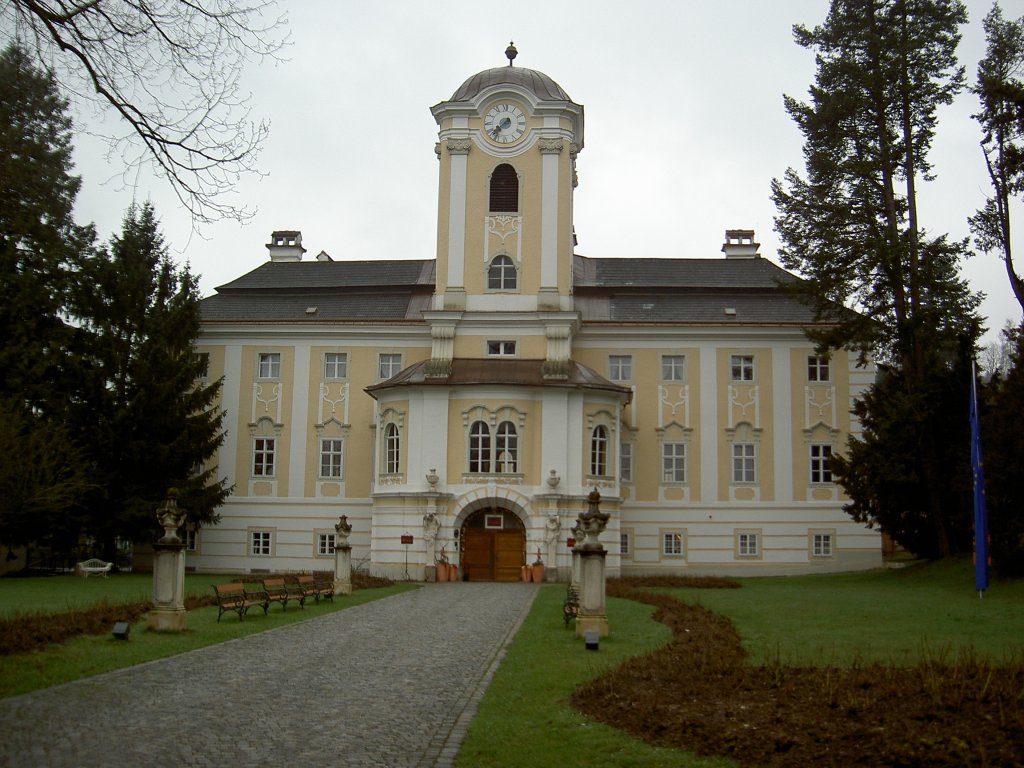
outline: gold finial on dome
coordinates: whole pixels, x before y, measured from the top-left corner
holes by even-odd
[[[513,66],[513,61],[516,57],[518,53],[514,45],[514,42],[510,41],[508,48],[506,49],[505,54],[509,61],[509,67]]]

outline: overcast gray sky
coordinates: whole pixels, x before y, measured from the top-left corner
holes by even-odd
[[[243,85],[252,92],[253,116],[270,120],[271,131],[257,165],[266,177],[242,179],[236,198],[259,211],[249,225],[221,221],[196,233],[166,184],[141,172],[127,189],[116,164],[106,161],[100,140],[78,135],[75,170],[84,177],[76,213],[79,222],[94,221],[103,239],[118,231],[123,213],[132,200],[152,200],[173,253],[200,275],[202,295],[265,262],[271,230],[301,229],[308,259],[324,249],[335,259],[431,258],[435,257],[437,188],[436,125],[428,108],[449,98],[463,81],[477,71],[506,64],[504,49],[512,39],[520,52],[515,64],[550,74],[585,110],[585,147],[579,155],[575,215],[579,254],[594,257],[716,257],[726,228],[755,228],[763,256],[774,259],[778,246],[768,185],[791,165],[802,171],[801,135],[782,107],[783,93],[803,99],[814,76],[813,55],[792,42],[792,24],[819,24],[827,13],[827,0],[654,0],[570,2],[527,0],[442,6],[407,0],[307,0],[286,4],[292,41],[284,63],[249,67]],[[966,94],[942,113],[932,156],[938,179],[923,186],[921,208],[925,227],[958,238],[968,235],[966,220],[987,191],[973,96]],[[1009,319],[1021,319],[1000,260],[981,253],[964,266],[967,277],[989,296],[982,307],[992,335]],[[981,21],[991,5],[990,0],[966,0],[971,19],[958,52],[971,82],[985,47]],[[1024,14],[1023,0],[1003,0],[1005,17]],[[1024,229],[1024,214],[1017,210],[1016,231]],[[1024,261],[1024,239],[1014,245]]]

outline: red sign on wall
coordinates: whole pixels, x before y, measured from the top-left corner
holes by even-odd
[[[414,538],[411,534],[405,534],[401,536],[401,543],[404,545],[412,545]]]

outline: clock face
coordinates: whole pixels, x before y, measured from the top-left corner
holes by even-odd
[[[508,144],[516,141],[525,133],[526,120],[523,111],[514,105],[505,103],[493,106],[487,113],[484,119],[484,131],[488,138],[498,144]]]

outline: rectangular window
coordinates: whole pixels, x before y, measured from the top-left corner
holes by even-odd
[[[613,381],[627,381],[632,379],[632,357],[629,355],[611,355],[609,358],[609,379]]]
[[[252,530],[250,533],[250,554],[256,556],[270,556],[272,553],[272,531],[258,530]]]
[[[813,382],[830,382],[829,358],[820,356],[808,356],[807,360],[808,364],[808,381]]]
[[[324,359],[324,379],[342,379],[347,377],[347,353],[330,352],[325,354]]]
[[[258,377],[261,379],[276,379],[280,378],[281,368],[281,357],[280,353],[260,353],[258,361]]]
[[[185,529],[184,536],[185,550],[188,552],[195,552],[198,550],[197,543],[197,531],[194,529]]]
[[[324,532],[317,533],[317,547],[316,552],[317,556],[325,557],[333,555],[336,541],[336,534]]]
[[[756,483],[756,462],[755,445],[751,443],[736,443],[732,445],[733,468],[733,483]]]
[[[630,538],[630,534],[627,532],[620,532],[620,555],[624,557],[631,555]]]
[[[686,469],[685,465],[686,455],[686,447],[684,443],[663,443],[662,448],[663,482],[686,483]]]
[[[684,536],[683,532],[674,531],[670,532],[662,532],[662,555],[673,557],[680,557],[684,555]]]
[[[383,380],[388,379],[400,372],[402,367],[402,358],[401,354],[391,353],[381,353],[379,356],[379,378]]]
[[[662,380],[667,381],[684,381],[684,364],[685,358],[681,355],[663,355],[661,364],[662,370]]]
[[[811,553],[812,557],[816,557],[823,558],[832,557],[834,553],[834,533],[830,531],[817,531],[810,534]]]
[[[276,441],[272,438],[255,438],[254,445],[253,476],[258,477],[273,477],[275,473],[275,461]]]
[[[624,442],[620,444],[620,482],[629,483],[633,481],[633,460],[632,443]]]
[[[732,355],[730,360],[731,374],[731,380],[737,382],[748,382],[754,380],[754,357],[751,355]]]
[[[490,356],[515,356],[516,352],[516,341],[487,341],[487,354]]]
[[[335,438],[325,438],[320,440],[320,477],[340,479],[343,475],[343,440]]]
[[[759,540],[760,532],[746,531],[746,532],[736,532],[736,557],[755,558],[760,556]]]
[[[832,447],[828,444],[811,444],[810,447],[810,482],[813,484],[827,484],[832,483],[832,477],[831,472],[828,466],[829,460],[832,454]]]

